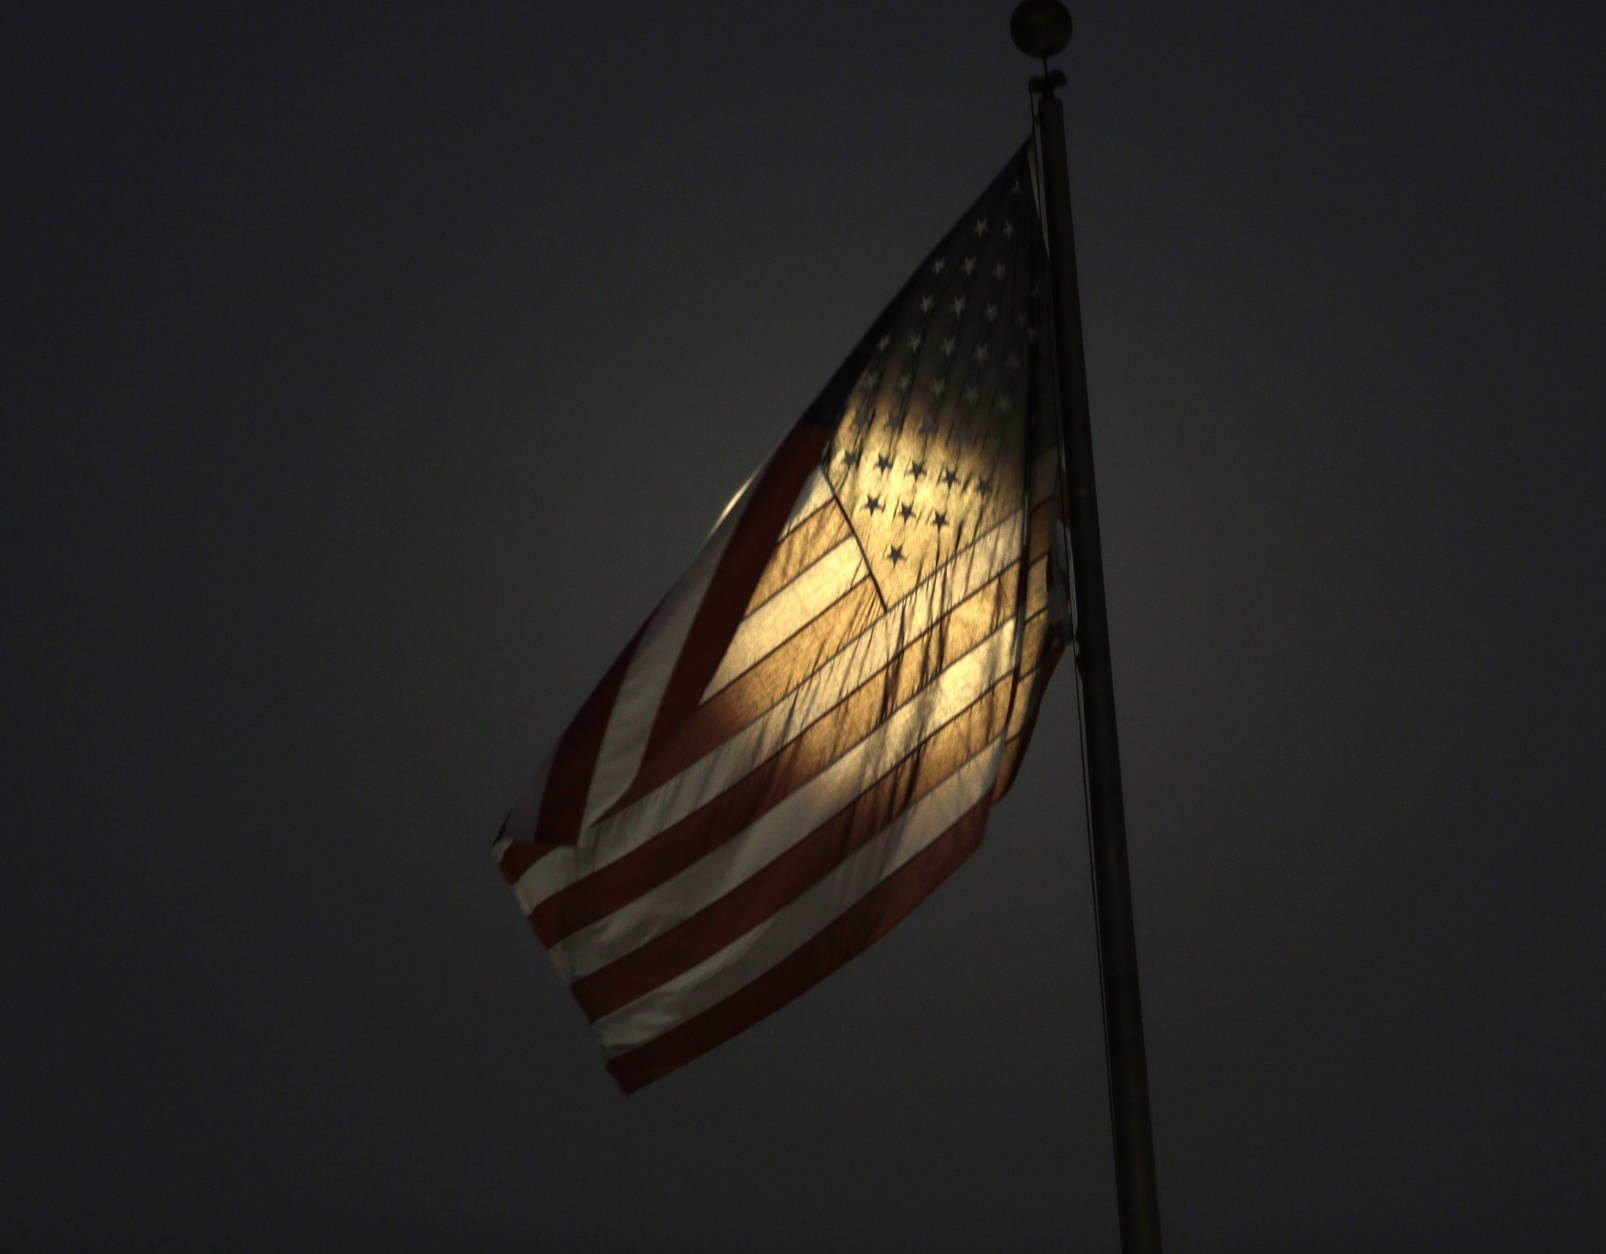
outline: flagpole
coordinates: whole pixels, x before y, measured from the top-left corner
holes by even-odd
[[[1162,1248],[1124,815],[1077,277],[1063,115],[1056,88],[1065,84],[1063,73],[1048,70],[1047,61],[1071,39],[1071,16],[1057,0],[1024,0],[1013,12],[1010,31],[1020,50],[1043,61],[1044,73],[1032,79],[1049,253],[1058,387],[1071,510],[1070,535],[1076,607],[1076,662],[1082,697],[1090,845],[1122,1254],[1159,1254]]]

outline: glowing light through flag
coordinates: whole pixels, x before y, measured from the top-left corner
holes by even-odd
[[[1043,400],[1041,239],[1024,148],[910,279],[780,448],[733,500],[693,563],[600,682],[504,824],[495,849],[516,898],[599,1035],[615,1077],[628,1091],[650,1082],[764,1017],[871,943],[933,890],[980,842],[989,807],[1011,783],[1069,624],[1058,428]]]

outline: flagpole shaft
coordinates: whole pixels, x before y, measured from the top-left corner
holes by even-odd
[[[1157,1189],[1113,690],[1113,680],[1102,563],[1063,116],[1054,88],[1058,75],[1033,80],[1043,173],[1061,414],[1071,510],[1070,534],[1077,616],[1076,658],[1082,690],[1093,878],[1122,1254],[1159,1254],[1161,1247]]]

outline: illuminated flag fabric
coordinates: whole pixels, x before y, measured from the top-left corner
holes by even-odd
[[[1025,147],[925,260],[795,427],[733,501],[691,565],[612,664],[503,824],[494,851],[523,911],[596,1030],[620,1086],[634,1091],[760,1020],[869,945],[920,902],[980,843],[990,806],[1012,782],[1050,673],[1069,634],[1060,440],[1048,389],[1043,246]]]

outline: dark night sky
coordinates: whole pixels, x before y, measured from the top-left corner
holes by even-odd
[[[7,651],[3,1246],[41,1249],[1113,1250],[1115,1226],[1072,689],[1061,674],[1022,777],[971,863],[875,949],[750,1034],[625,1100],[491,863],[489,838],[533,766],[720,511],[912,268],[1025,134],[1029,64],[1007,40],[1008,4],[197,6],[36,7],[4,19]],[[1602,500],[1606,18],[1474,0],[1467,4],[1082,4],[1064,69],[1164,1222],[1173,1251],[1576,1250],[1606,1245],[1606,943],[1602,804],[1606,518]]]

